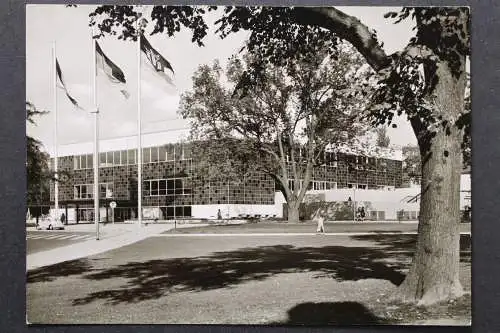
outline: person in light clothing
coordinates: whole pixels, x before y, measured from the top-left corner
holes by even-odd
[[[313,219],[316,220],[317,224],[317,233],[325,233],[324,223],[326,216],[326,210],[325,208],[320,206],[314,215]]]

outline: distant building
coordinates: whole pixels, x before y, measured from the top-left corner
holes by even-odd
[[[421,172],[420,151],[418,146],[403,146],[402,149],[402,155],[403,159],[402,163],[403,173],[402,175],[403,179],[403,187],[407,187],[420,186],[422,177]]]
[[[231,181],[209,181],[197,172],[197,161],[191,156],[191,143],[180,143],[176,132],[147,134],[143,135],[142,201],[144,218],[170,219],[177,218],[216,218],[219,210],[224,218],[235,218],[243,216],[282,216],[283,210],[282,203],[275,200],[277,188],[272,178],[264,173],[255,173],[243,179]],[[309,190],[327,190],[340,188],[381,189],[391,190],[402,186],[402,167],[401,154],[388,153],[375,156],[360,156],[345,151],[341,153],[325,153],[321,165],[314,167],[313,180],[309,186]],[[110,220],[112,214],[108,204],[113,200],[118,204],[113,214],[116,221],[137,218],[137,148],[136,136],[100,141],[99,169],[101,220]],[[71,144],[60,146],[58,164],[60,173],[66,175],[59,187],[59,197],[60,209],[65,211],[69,221],[93,221],[93,167],[92,142]],[[51,184],[51,205],[54,205],[54,184]]]

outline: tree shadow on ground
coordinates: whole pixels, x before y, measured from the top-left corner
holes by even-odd
[[[411,257],[415,254],[417,234],[399,234],[395,235],[381,234],[374,233],[369,235],[361,235],[351,236],[351,238],[360,241],[364,241],[373,242],[379,246],[382,246],[384,252],[393,257],[397,257],[399,255]],[[470,263],[471,257],[471,236],[462,234],[460,237],[460,262]]]
[[[123,278],[128,279],[127,283],[118,289],[104,290],[93,292],[82,298],[74,300],[73,305],[87,304],[97,300],[104,300],[111,304],[138,302],[162,297],[168,293],[186,291],[202,291],[230,287],[244,282],[262,280],[281,273],[316,272],[316,277],[327,277],[342,281],[350,280],[377,279],[387,280],[396,285],[403,281],[404,275],[400,272],[401,266],[397,263],[386,263],[387,253],[371,247],[347,247],[337,246],[315,247],[296,247],[289,245],[277,245],[246,248],[230,251],[213,253],[209,256],[190,258],[177,258],[139,262],[131,262],[85,275],[87,279],[100,281],[108,279]]]
[[[51,282],[59,277],[65,277],[73,275],[79,275],[90,272],[92,266],[88,259],[78,259],[76,260],[68,261],[49,266],[39,268],[32,270],[27,273],[27,283],[47,282]]]
[[[389,324],[388,320],[378,317],[362,304],[357,302],[327,302],[315,303],[309,302],[299,304],[287,311],[288,319],[282,322],[272,323],[272,325],[300,325],[315,326],[338,325],[362,325]]]

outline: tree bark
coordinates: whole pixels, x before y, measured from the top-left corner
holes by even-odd
[[[287,203],[288,213],[288,222],[291,223],[298,223],[299,221],[299,211],[300,203],[299,203],[295,201],[290,201]]]
[[[465,85],[464,74],[459,77],[453,76],[446,62],[439,62],[437,68],[438,82],[434,90],[433,101],[436,115],[440,115],[451,122],[447,130],[441,127],[437,128],[432,138],[429,128],[421,128],[419,144],[422,158],[422,182],[420,211],[416,251],[408,275],[399,288],[399,297],[406,302],[417,302],[422,305],[426,305],[459,297],[464,294],[459,278],[459,246],[460,234],[459,230],[460,216],[460,182],[462,167],[462,154],[461,145],[463,132],[452,123],[464,109],[464,89]]]

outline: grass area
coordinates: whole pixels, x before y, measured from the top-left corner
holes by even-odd
[[[316,230],[316,223],[309,221],[298,223],[287,223],[272,221],[260,221],[260,222],[237,224],[224,223],[205,226],[195,226],[183,228],[172,229],[163,233],[167,234],[203,234],[260,233],[314,233]],[[417,223],[405,223],[361,222],[352,223],[340,222],[332,222],[325,222],[325,229],[327,233],[342,232],[417,232]],[[470,224],[462,224],[460,227],[462,232],[470,232]]]
[[[452,304],[442,304],[432,308],[421,308],[391,303],[387,299],[404,279],[415,243],[415,235],[377,235],[363,236],[322,236],[216,237],[155,237],[98,255],[34,270],[28,273],[27,296],[28,321],[35,323],[81,324],[85,323],[240,324],[302,325],[336,325],[418,323],[424,320],[447,319],[467,323],[470,319],[470,298],[465,297]],[[461,242],[461,280],[465,289],[470,291],[470,239],[464,236]]]

